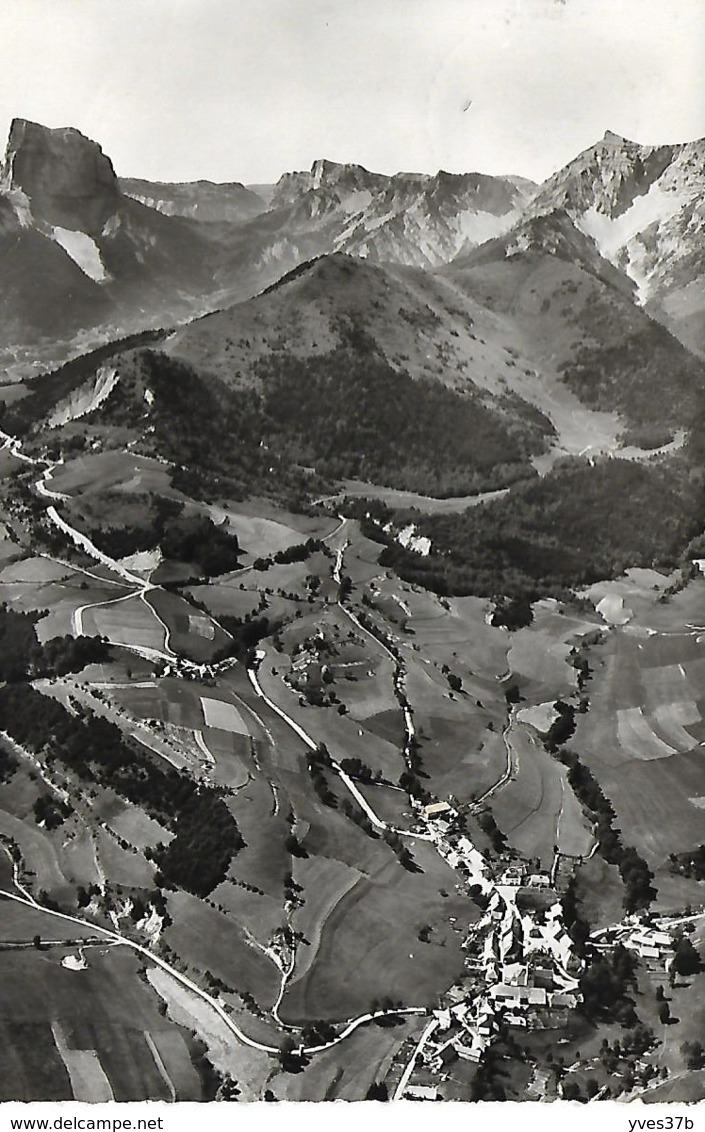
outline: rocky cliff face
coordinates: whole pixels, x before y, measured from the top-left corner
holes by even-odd
[[[186,217],[206,223],[237,223],[254,217],[265,211],[267,205],[261,197],[238,182],[217,184],[209,181],[178,183],[153,182],[132,178],[120,178],[120,186],[124,194],[166,215]]]
[[[2,183],[5,191],[26,197],[32,215],[51,225],[98,235],[115,209],[121,195],[111,160],[104,154],[100,146],[74,129],[49,129],[41,125],[16,118],[12,123],[2,173]]]
[[[75,129],[52,129],[17,118],[12,124],[4,160],[0,169],[0,260],[4,265],[0,282],[0,360],[6,363],[53,342],[57,349],[51,360],[63,358],[66,343],[77,336],[87,345],[107,336],[115,337],[203,310],[205,298],[216,291],[213,242],[183,216],[166,216],[122,194],[112,163],[99,146]],[[6,346],[11,348],[8,357],[1,353]]]
[[[608,131],[603,138],[546,181],[528,206],[527,215],[533,218],[564,214],[593,242],[600,255],[634,282],[636,299],[694,349],[705,350],[705,150],[705,140],[673,145],[644,146]]]
[[[287,210],[285,222],[291,230],[309,235],[318,229],[321,235],[320,252],[341,251],[379,262],[392,261],[411,266],[434,267],[452,260],[459,252],[505,232],[517,218],[536,187],[528,181],[471,174],[452,174],[442,171],[435,175],[404,173],[389,176],[370,172],[361,166],[317,160],[309,171],[286,174],[277,184],[271,203],[272,210]]]

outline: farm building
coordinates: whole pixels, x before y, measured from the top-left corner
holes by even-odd
[[[450,813],[452,809],[450,805],[446,802],[440,801],[442,802],[431,803],[423,807],[423,814],[428,818],[436,818],[442,815]]]
[[[517,887],[523,884],[525,872],[521,866],[513,865],[507,868],[501,876],[498,883],[502,885]]]
[[[532,888],[549,888],[551,883],[549,873],[536,873],[528,876],[525,883]]]
[[[413,1100],[435,1101],[438,1100],[438,1091],[435,1086],[415,1085],[409,1085],[405,1091],[405,1095],[408,1099]]]

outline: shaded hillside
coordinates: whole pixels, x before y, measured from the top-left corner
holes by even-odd
[[[272,358],[292,360],[292,372],[297,372],[297,361],[321,359],[342,347],[353,361],[373,354],[392,371],[427,379],[467,395],[469,402],[490,412],[511,437],[511,445],[523,453],[541,451],[554,431],[540,404],[534,405],[531,391],[520,380],[520,358],[492,313],[422,272],[406,269],[398,275],[348,256],[333,255],[299,266],[256,298],[205,317],[177,331],[165,346],[166,352],[236,388],[259,386]]]
[[[157,456],[173,464],[173,485],[208,496],[261,494],[288,495],[319,491],[337,477],[370,477],[386,484],[437,495],[466,494],[505,485],[534,473],[528,456],[544,447],[548,423],[526,405],[526,425],[518,434],[476,396],[448,389],[441,383],[392,369],[360,328],[343,327],[343,344],[321,355],[301,360],[284,351],[259,360],[252,386],[231,389],[221,381],[159,351],[140,349],[112,356],[115,381],[106,399],[79,419],[42,432],[53,407],[47,398],[28,398],[7,414],[7,424],[35,425],[35,444],[41,437],[53,447],[89,443],[108,447],[129,445],[137,452]],[[53,383],[63,396],[66,383]]]
[[[463,494],[500,487],[527,474],[527,450],[532,448],[526,435],[523,446],[513,439],[501,419],[472,397],[460,395],[429,379],[412,380],[407,373],[395,371],[371,349],[368,354],[358,341],[356,347],[340,348],[322,356],[305,360],[293,358],[285,353],[261,361],[257,373],[262,384],[268,443],[287,451],[295,462],[312,465],[328,476],[365,479],[399,488],[438,496]],[[535,440],[542,448],[540,433]]]
[[[618,411],[630,424],[655,424],[688,427],[693,415],[698,392],[705,384],[705,366],[672,335],[632,302],[625,289],[612,286],[612,275],[617,271],[590,250],[589,241],[573,228],[570,240],[562,238],[568,230],[564,219],[556,229],[553,219],[541,219],[500,241],[494,241],[445,269],[443,275],[479,302],[506,318],[516,329],[526,355],[533,356],[538,367],[549,366],[585,404],[595,409]]]

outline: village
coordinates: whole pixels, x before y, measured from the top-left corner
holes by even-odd
[[[581,1001],[580,979],[584,966],[565,927],[560,897],[548,872],[530,870],[526,863],[512,859],[489,862],[458,828],[458,813],[449,802],[436,802],[416,809],[440,855],[462,876],[484,914],[470,928],[464,941],[466,977],[449,991],[422,1034],[395,1088],[394,1099],[441,1100],[439,1089],[448,1077],[448,1067],[458,1059],[479,1064],[489,1047],[506,1027],[529,1029],[560,1029]],[[651,926],[636,915],[613,927],[596,932],[591,942],[597,951],[609,949],[619,942],[642,959],[667,969],[672,960],[674,935],[664,919]]]

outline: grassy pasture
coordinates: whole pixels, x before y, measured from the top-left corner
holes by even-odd
[[[94,844],[89,831],[82,822],[75,830],[75,834],[65,839],[60,850],[60,857],[62,868],[72,885],[82,884],[86,888],[91,884],[100,884],[102,879],[97,865]]]
[[[49,839],[33,822],[24,821],[10,813],[5,808],[0,808],[0,833],[15,840],[19,846],[26,869],[30,875],[31,887],[34,892],[45,891],[51,896],[60,899],[67,889],[67,881],[59,862],[56,851]],[[3,796],[3,806],[7,804]]]
[[[675,594],[669,595],[664,602],[656,601],[649,607],[640,618],[640,622],[665,634],[687,631],[687,626],[705,624],[703,613],[705,606],[705,577],[699,575],[689,582],[687,586]]]
[[[381,846],[379,837],[370,838],[355,823],[340,812],[323,807],[316,796],[309,792],[305,780],[285,784],[288,796],[291,800],[302,828],[306,830],[301,839],[310,859],[325,858],[336,861],[364,875],[372,874],[378,865],[382,854],[386,856],[387,850]],[[331,777],[332,788],[339,797],[343,797],[343,788]],[[293,863],[298,868],[299,860]]]
[[[301,931],[308,944],[299,946],[292,982],[296,982],[304,976],[314,963],[320,943],[321,933],[324,925],[336,905],[357,882],[361,875],[359,871],[339,861],[325,857],[313,857],[296,862],[294,873],[296,882],[304,886],[304,904],[293,913],[292,922],[296,931]]]
[[[357,480],[345,480],[343,489],[339,495],[331,497],[332,503],[337,499],[343,500],[346,496],[380,500],[392,509],[415,509],[425,513],[457,514],[494,495],[501,496],[505,491],[500,491],[460,497],[437,498],[421,494]]]
[[[191,606],[181,598],[165,591],[155,590],[145,595],[145,599],[169,629],[169,643],[172,650],[197,662],[209,661],[231,639],[208,616]]]
[[[136,806],[124,803],[122,810],[109,820],[109,827],[120,837],[138,849],[142,850],[148,846],[153,846],[161,842],[167,845],[174,835]]]
[[[409,828],[416,823],[416,818],[410,806],[407,793],[403,790],[382,785],[370,785],[357,782],[358,788],[378,816],[383,820],[402,829]]]
[[[7,567],[0,572],[0,580],[3,584],[14,583],[36,584],[65,581],[75,575],[74,571],[60,563],[44,557],[25,557],[21,560]]]
[[[408,697],[414,711],[421,718],[431,715],[471,724],[473,718],[479,716],[485,725],[491,717],[497,727],[502,723],[506,710],[501,687],[497,681],[481,684],[467,682],[462,676],[463,684],[461,693],[451,692],[450,686],[439,665],[433,659],[428,663],[423,655],[414,654],[408,658],[405,686]],[[450,669],[460,676],[462,668],[454,661]],[[478,707],[478,698],[483,706]]]
[[[272,590],[266,596],[268,603],[283,593],[296,595],[299,600],[293,603],[293,608],[308,609],[306,579],[309,574],[318,576],[322,581],[322,587],[319,596],[326,592],[326,581],[330,574],[330,562],[321,554],[314,554],[308,560],[288,563],[275,563],[267,569],[259,570],[252,568],[242,573],[227,576],[228,586],[243,583],[246,591],[262,593],[266,590]]]
[[[63,571],[61,576],[56,576],[57,566],[53,563],[43,559],[25,559],[2,571],[0,583],[0,600],[19,611],[46,611],[47,615],[37,623],[37,634],[40,640],[44,641],[58,635],[69,635],[72,631],[72,615],[76,609],[92,600],[96,602],[111,600],[127,591],[88,578],[80,573]],[[80,589],[82,582],[88,589]],[[35,581],[33,574],[38,576]]]
[[[374,579],[382,578],[385,572],[378,562],[379,556],[383,548],[381,544],[368,539],[360,533],[359,524],[351,520],[347,525],[346,529],[350,544],[345,554],[345,572],[352,580],[355,586],[360,586]]]
[[[231,875],[262,889],[270,895],[283,896],[284,875],[291,870],[291,857],[284,847],[284,841],[289,831],[284,812],[271,786],[262,775],[256,775],[232,798],[228,799],[228,805],[236,820],[241,833],[246,843],[233,860],[231,867]]]
[[[267,659],[262,663],[259,676],[264,692],[319,742],[325,742],[333,758],[357,757],[375,770],[379,769],[391,780],[396,781],[405,767],[400,751],[371,732],[367,732],[354,720],[338,715],[334,708],[301,707],[296,695],[284,685],[280,678],[271,674],[272,666],[277,667],[277,654],[268,652]]]
[[[258,596],[253,593],[249,587],[249,572],[237,575],[227,582],[220,580],[204,585],[191,586],[184,591],[187,598],[191,596],[205,605],[216,618],[226,615],[244,618],[248,614],[256,615],[259,603]],[[286,609],[295,610],[296,604],[292,602],[285,602]],[[274,598],[268,597],[271,609]],[[249,588],[239,589],[241,583]]]
[[[110,661],[104,664],[89,665],[82,671],[82,679],[91,684],[121,684],[134,681],[138,682],[153,681],[154,675],[154,666],[151,661],[131,653],[115,650]]]
[[[454,932],[447,918],[456,916],[463,925],[477,918],[477,910],[467,898],[454,893],[456,875],[426,843],[415,844],[413,854],[423,872],[410,875],[391,855],[379,855],[372,875],[360,878],[337,902],[323,925],[315,961],[303,977],[286,992],[281,1010],[282,1017],[291,1021],[352,1016],[369,1008],[372,1000],[388,995],[409,1005],[435,1004],[437,998],[461,972],[463,964],[462,934]],[[421,943],[416,936],[423,925],[432,925],[431,943]],[[451,894],[446,899],[440,895],[439,888]]]
[[[95,834],[98,855],[106,874],[113,883],[131,887],[140,887],[149,888],[154,886],[154,867],[137,851],[123,849],[111,835],[99,828]]]
[[[452,668],[456,653],[471,670],[482,675],[504,673],[507,669],[506,657],[511,641],[509,633],[505,630],[488,625],[485,620],[488,602],[477,598],[448,598],[448,611],[437,605],[435,616],[431,610],[418,617],[412,615],[408,622],[408,627],[413,630],[422,655],[447,663]],[[412,596],[404,594],[404,598],[410,605],[414,614],[415,601]]]
[[[1,1023],[4,1038],[0,1043],[0,1100],[73,1099],[68,1077],[52,1031],[52,1020],[61,1018],[61,1043],[70,1051],[93,1051],[116,1100],[169,1099],[169,1092],[146,1042],[145,1033],[170,1033],[173,1052],[165,1042],[163,1060],[168,1073],[173,1065],[174,1077],[181,1089],[180,1099],[200,1099],[200,1086],[195,1073],[185,1074],[186,1043],[181,1031],[159,1015],[156,996],[136,977],[137,959],[124,949],[91,948],[85,952],[89,965],[87,970],[76,972],[62,968],[56,953],[30,951],[0,954],[0,991],[4,1007]]]
[[[364,721],[381,713],[400,711],[398,703],[393,693],[393,682],[394,666],[392,660],[383,654],[365,661],[336,663],[330,665],[335,677],[336,694],[346,706],[353,719]]]
[[[208,1004],[189,991],[170,975],[158,967],[148,970],[148,981],[167,1005],[169,1018],[180,1027],[193,1031],[207,1046],[209,1060],[219,1071],[229,1074],[238,1081],[243,1100],[258,1100],[274,1065],[270,1056],[238,1043],[232,1032]],[[248,1022],[246,1018],[243,1022],[243,1028],[247,1030]]]
[[[365,730],[373,733],[394,746],[401,747],[405,736],[405,726],[403,716],[397,704],[397,708],[366,717],[365,722]]]
[[[621,578],[597,583],[580,592],[585,595],[596,605],[606,596],[614,595],[622,598],[625,609],[629,609],[639,621],[645,616],[649,617],[655,601],[673,579],[655,570],[636,568],[628,570]]]
[[[527,695],[530,688],[531,698],[541,699],[547,694],[553,701],[569,696],[577,687],[577,671],[568,663],[570,647],[567,641],[555,639],[550,631],[543,631],[533,626],[513,632],[506,665],[516,675],[522,677],[523,694]]]
[[[381,1028],[375,1025],[362,1026],[341,1046],[315,1056],[302,1074],[288,1075],[280,1074],[272,1080],[272,1089],[280,1099],[290,1101],[315,1101],[324,1100],[361,1101],[372,1083],[383,1079],[395,1055],[405,1040],[420,1033],[427,1020],[422,1017],[413,1017],[392,1028]]]
[[[487,730],[487,718],[479,711],[464,718],[450,719],[435,715],[417,714],[415,719],[424,771],[429,775],[428,786],[438,797],[447,798],[451,793],[462,802],[478,796],[497,781],[506,767],[506,754],[500,733]]]
[[[60,920],[49,916],[44,912],[5,898],[0,898],[0,945],[9,942],[31,942],[37,934],[43,942],[55,940],[76,940],[85,939],[96,935],[95,931],[89,927]]]
[[[219,524],[225,519],[229,533],[236,535],[242,551],[242,560],[244,565],[249,565],[255,558],[271,556],[281,551],[305,541],[308,536],[293,527],[287,522],[261,516],[237,513],[229,508],[219,507],[210,504],[207,509],[212,520]]]
[[[592,837],[580,806],[576,803],[566,779],[566,769],[558,761],[547,754],[540,743],[524,725],[515,725],[508,738],[513,750],[516,769],[514,777],[492,797],[491,807],[497,823],[512,845],[526,856],[540,858],[542,868],[550,868],[556,843],[564,853],[587,853],[592,845]]]
[[[225,915],[188,893],[178,892],[169,895],[168,901],[170,913],[174,922],[166,931],[163,938],[182,960],[199,971],[209,971],[237,991],[249,990],[263,1009],[270,1007],[275,1000],[279,983],[279,969],[252,943],[248,942],[246,932],[234,916]]]
[[[229,878],[216,888],[211,895],[213,902],[229,914],[235,924],[245,924],[256,940],[265,945],[282,923],[282,900],[280,891],[276,896],[262,895],[258,892],[250,892],[241,885],[230,883],[237,870],[231,867]]]
[[[237,789],[246,783],[251,772],[252,758],[249,739],[233,733],[207,729],[201,733],[204,741],[215,761],[215,766],[211,769],[210,776],[215,783]]]
[[[97,494],[109,490],[122,489],[132,492],[162,491],[170,489],[170,478],[168,468],[157,460],[120,450],[110,450],[79,456],[56,468],[52,478],[52,490],[69,495]]]
[[[148,605],[136,595],[118,603],[93,607],[85,610],[83,618],[84,632],[103,635],[114,644],[160,650],[164,650],[165,642],[165,631]]]

